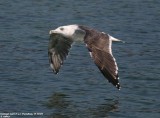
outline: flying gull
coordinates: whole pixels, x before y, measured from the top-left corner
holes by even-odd
[[[109,82],[110,82],[119,89],[120,89],[119,78],[118,73],[118,69],[116,61],[112,54],[112,48],[111,50],[112,42],[113,41],[122,41],[120,40],[115,38],[103,32],[100,32],[94,29],[81,25],[68,25],[66,26],[61,26],[57,28],[54,30],[50,30],[49,35],[50,33],[50,37],[48,51],[50,65],[53,70],[53,71],[56,75],[58,73],[60,68],[63,63],[63,62],[68,54],[72,44],[76,41],[82,41],[85,43],[88,50],[94,62],[97,66],[106,79],[107,78]]]

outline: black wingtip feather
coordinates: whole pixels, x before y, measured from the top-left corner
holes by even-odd
[[[116,76],[116,80],[115,77],[112,77],[114,76],[109,73],[108,72],[105,67],[103,70],[99,67],[98,67],[103,75],[107,78],[109,82],[113,84],[116,88],[120,90],[121,87],[118,80],[118,75]]]
[[[59,71],[53,71],[55,75],[56,74],[57,75]]]
[[[116,86],[116,87],[119,91],[121,88],[120,84],[118,83]]]

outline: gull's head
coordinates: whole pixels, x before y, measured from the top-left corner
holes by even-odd
[[[76,30],[80,29],[79,28],[78,25],[68,25],[66,26],[61,26],[55,29],[56,30],[52,30],[48,33],[50,34],[55,33],[63,35],[65,37],[73,37],[74,33],[75,35]]]

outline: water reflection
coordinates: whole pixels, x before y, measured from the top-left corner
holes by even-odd
[[[100,105],[95,108],[90,108],[89,110],[92,115],[96,118],[103,117],[108,117],[108,113],[111,112],[116,112],[118,108],[118,104],[119,104],[118,100],[114,100],[110,99],[108,100],[106,100],[105,103]]]
[[[63,109],[68,107],[69,103],[70,102],[65,100],[65,98],[68,96],[62,93],[55,93],[50,97],[49,98],[49,99],[46,105],[49,109],[55,108],[58,109]]]
[[[88,104],[85,106],[92,106],[90,107],[86,107],[86,109],[79,109],[79,107],[77,107],[78,103],[75,103],[73,99],[73,101],[70,100],[69,102],[69,96],[65,94],[61,93],[53,93],[49,99],[46,105],[46,107],[49,109],[53,109],[52,114],[51,114],[46,118],[62,118],[79,117],[93,117],[97,118],[104,117],[108,117],[110,112],[116,112],[118,108],[119,101],[114,99],[104,99],[106,100],[102,104],[94,106],[95,105],[90,105],[90,104],[86,102],[85,104]],[[84,104],[85,103],[83,103],[82,108]]]
[[[46,118],[70,118],[65,114],[63,113],[67,108],[69,105],[70,104],[69,101],[66,100],[67,97],[69,97],[65,94],[56,92],[57,93],[53,93],[49,98],[48,102],[46,104],[47,108],[52,109],[55,111],[50,115]]]

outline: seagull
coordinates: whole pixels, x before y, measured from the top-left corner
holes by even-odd
[[[50,34],[49,42],[48,47],[48,53],[50,66],[55,74],[57,74],[59,71],[62,65],[68,54],[72,44],[73,44],[73,42],[81,41],[85,43],[90,55],[94,62],[106,79],[110,82],[117,88],[120,90],[121,85],[120,87],[118,72],[118,67],[115,58],[113,57],[112,50],[111,45],[112,47],[112,41],[122,41],[118,39],[111,36],[110,35],[103,32],[98,31],[92,28],[82,25],[73,24],[73,25],[60,26],[54,30],[50,30],[49,34]]]

